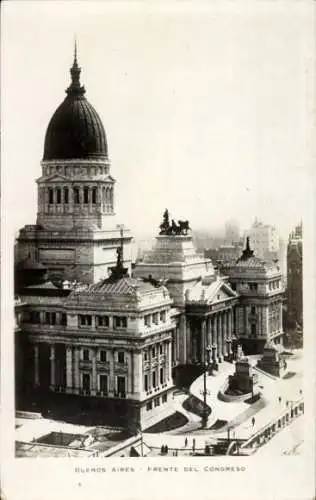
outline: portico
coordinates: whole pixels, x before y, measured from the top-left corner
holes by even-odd
[[[234,333],[234,310],[237,299],[235,292],[222,280],[218,278],[208,285],[204,285],[200,284],[187,293],[186,313],[188,326],[187,332],[190,339],[188,343],[190,351],[187,356],[189,362],[198,363],[212,362],[216,364],[232,356],[232,340]],[[210,346],[208,357],[210,359],[206,359],[206,348]]]

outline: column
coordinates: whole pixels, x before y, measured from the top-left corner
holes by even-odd
[[[172,368],[171,351],[172,347],[171,345],[171,341],[169,341],[169,342],[166,347],[167,347],[168,357],[166,364],[167,373],[166,376],[166,382],[172,380]]]
[[[207,338],[206,319],[205,317],[204,317],[201,322],[201,333],[200,352],[200,362],[204,364],[204,363],[206,360],[206,354]]]
[[[192,360],[192,324],[190,319],[186,320],[185,321],[186,326],[185,335],[185,346],[186,344],[185,351],[185,357],[183,361],[183,363],[187,363],[188,361]]]
[[[78,394],[79,394],[80,386],[80,373],[79,369],[80,355],[80,347],[76,346],[74,349],[74,381],[75,393]]]
[[[84,200],[83,193],[83,186],[80,186],[79,189],[79,204],[82,205],[83,205]]]
[[[223,357],[226,357],[227,355],[227,346],[226,342],[227,332],[227,312],[225,311],[223,311],[222,316],[222,351]]]
[[[228,312],[228,329],[227,342],[227,346],[228,356],[231,356],[232,352],[232,311],[231,308]]]
[[[97,375],[96,356],[96,349],[92,349],[92,376],[91,393],[92,395],[96,395],[97,387]]]
[[[110,358],[109,362],[110,364],[109,383],[109,395],[111,395],[113,396],[116,391],[115,382],[115,374],[114,376],[115,370],[114,366],[115,360],[114,362],[115,356],[115,351],[114,349],[110,351],[109,352]]]
[[[218,359],[218,354],[217,335],[217,316],[215,313],[212,317],[212,352],[213,362],[216,363],[217,363]]]
[[[129,352],[130,360],[130,372],[129,376],[130,382],[130,388],[129,390],[132,395],[133,395],[134,391],[134,353],[131,349]]]
[[[182,364],[186,363],[187,359],[187,346],[186,342],[187,334],[187,321],[185,315],[186,314],[182,314],[180,318],[179,325],[179,359]]]
[[[142,351],[138,350],[134,350],[132,354],[133,358],[134,374],[134,392],[139,394],[144,391],[143,384],[143,370],[142,363],[143,355]]]
[[[39,368],[39,346],[38,344],[34,344],[33,348],[34,352],[34,385],[35,387],[39,387],[40,383]]]
[[[67,393],[71,393],[72,391],[72,348],[71,346],[67,346],[66,349],[66,391]]]
[[[218,355],[218,359],[220,363],[222,360],[222,318],[221,313],[218,313],[218,323],[217,328],[218,326],[217,337]]]
[[[211,317],[210,315],[207,319],[207,346],[211,346],[212,344],[212,322]]]
[[[176,329],[176,356],[175,358],[176,362],[180,362],[180,337],[181,333],[180,326],[179,323]]]
[[[51,345],[50,348],[50,370],[51,374],[50,379],[50,386],[51,390],[54,390],[55,388],[56,383],[55,378],[55,345]]]
[[[90,185],[88,188],[88,209],[89,213],[92,213],[93,209],[92,211],[92,188]]]

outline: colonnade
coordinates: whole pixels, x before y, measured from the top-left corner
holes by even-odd
[[[79,206],[90,207],[91,211],[96,206],[101,207],[102,211],[106,213],[113,211],[114,207],[114,190],[113,186],[79,185],[63,186],[40,186],[38,189],[38,205],[42,213],[50,213],[54,210],[59,212],[62,207],[66,212],[70,212],[70,207]]]
[[[201,362],[221,362],[223,358],[231,355],[232,353],[233,316],[233,310],[231,308],[211,314],[200,319],[196,317],[193,320],[196,326],[195,331],[192,327],[192,320],[190,321],[191,325],[191,359],[200,361]],[[208,353],[206,358],[205,352]],[[200,336],[199,342],[198,340],[198,336]]]
[[[56,344],[53,343],[49,345],[49,356],[50,386],[50,390],[65,392],[71,394],[82,394],[94,396],[100,395],[100,375],[106,375],[107,379],[107,388],[106,395],[113,397],[117,395],[117,376],[125,377],[125,392],[131,394],[144,392],[142,361],[143,354],[142,350],[124,349],[124,363],[119,363],[115,356],[118,349],[110,349],[100,346],[96,347],[72,345],[65,345],[65,356],[59,361],[64,363],[66,386],[62,385],[56,372],[57,353]],[[161,385],[169,382],[171,378],[171,367],[172,363],[171,340],[163,343],[164,346],[163,353],[159,353],[159,344],[156,346],[157,350],[157,356],[155,360],[151,360],[150,365],[149,374],[156,370],[156,386],[161,388]],[[34,343],[32,347],[33,348],[34,370],[34,387],[39,388],[41,384],[39,343]],[[83,374],[89,374],[90,387],[86,390],[83,386]],[[101,350],[106,350],[106,361],[101,361],[97,353]],[[89,359],[84,360],[81,354],[82,349],[89,349]],[[160,382],[160,368],[164,367],[164,378],[162,384]]]

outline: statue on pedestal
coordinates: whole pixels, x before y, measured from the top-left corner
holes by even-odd
[[[188,220],[184,221],[178,220],[178,225],[173,218],[170,225],[169,217],[169,213],[168,209],[166,209],[163,215],[163,220],[159,227],[160,229],[159,235],[186,235],[190,229],[189,222]]]

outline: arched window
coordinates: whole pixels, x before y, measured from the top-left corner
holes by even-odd
[[[94,187],[92,189],[92,203],[95,204],[96,204],[97,193],[97,189],[98,188]]]
[[[88,187],[84,187],[84,192],[83,190],[84,196],[84,204],[88,204],[89,198],[89,189]]]
[[[54,202],[54,192],[52,188],[49,188],[48,192],[49,194],[49,204],[53,204]]]
[[[56,203],[59,204],[61,203],[61,190],[62,189],[58,188],[56,190]]]
[[[69,191],[68,187],[64,187],[64,203],[67,204],[69,203]]]
[[[74,202],[75,204],[79,204],[80,202],[79,193],[79,189],[78,187],[74,187],[73,190],[74,198]]]

